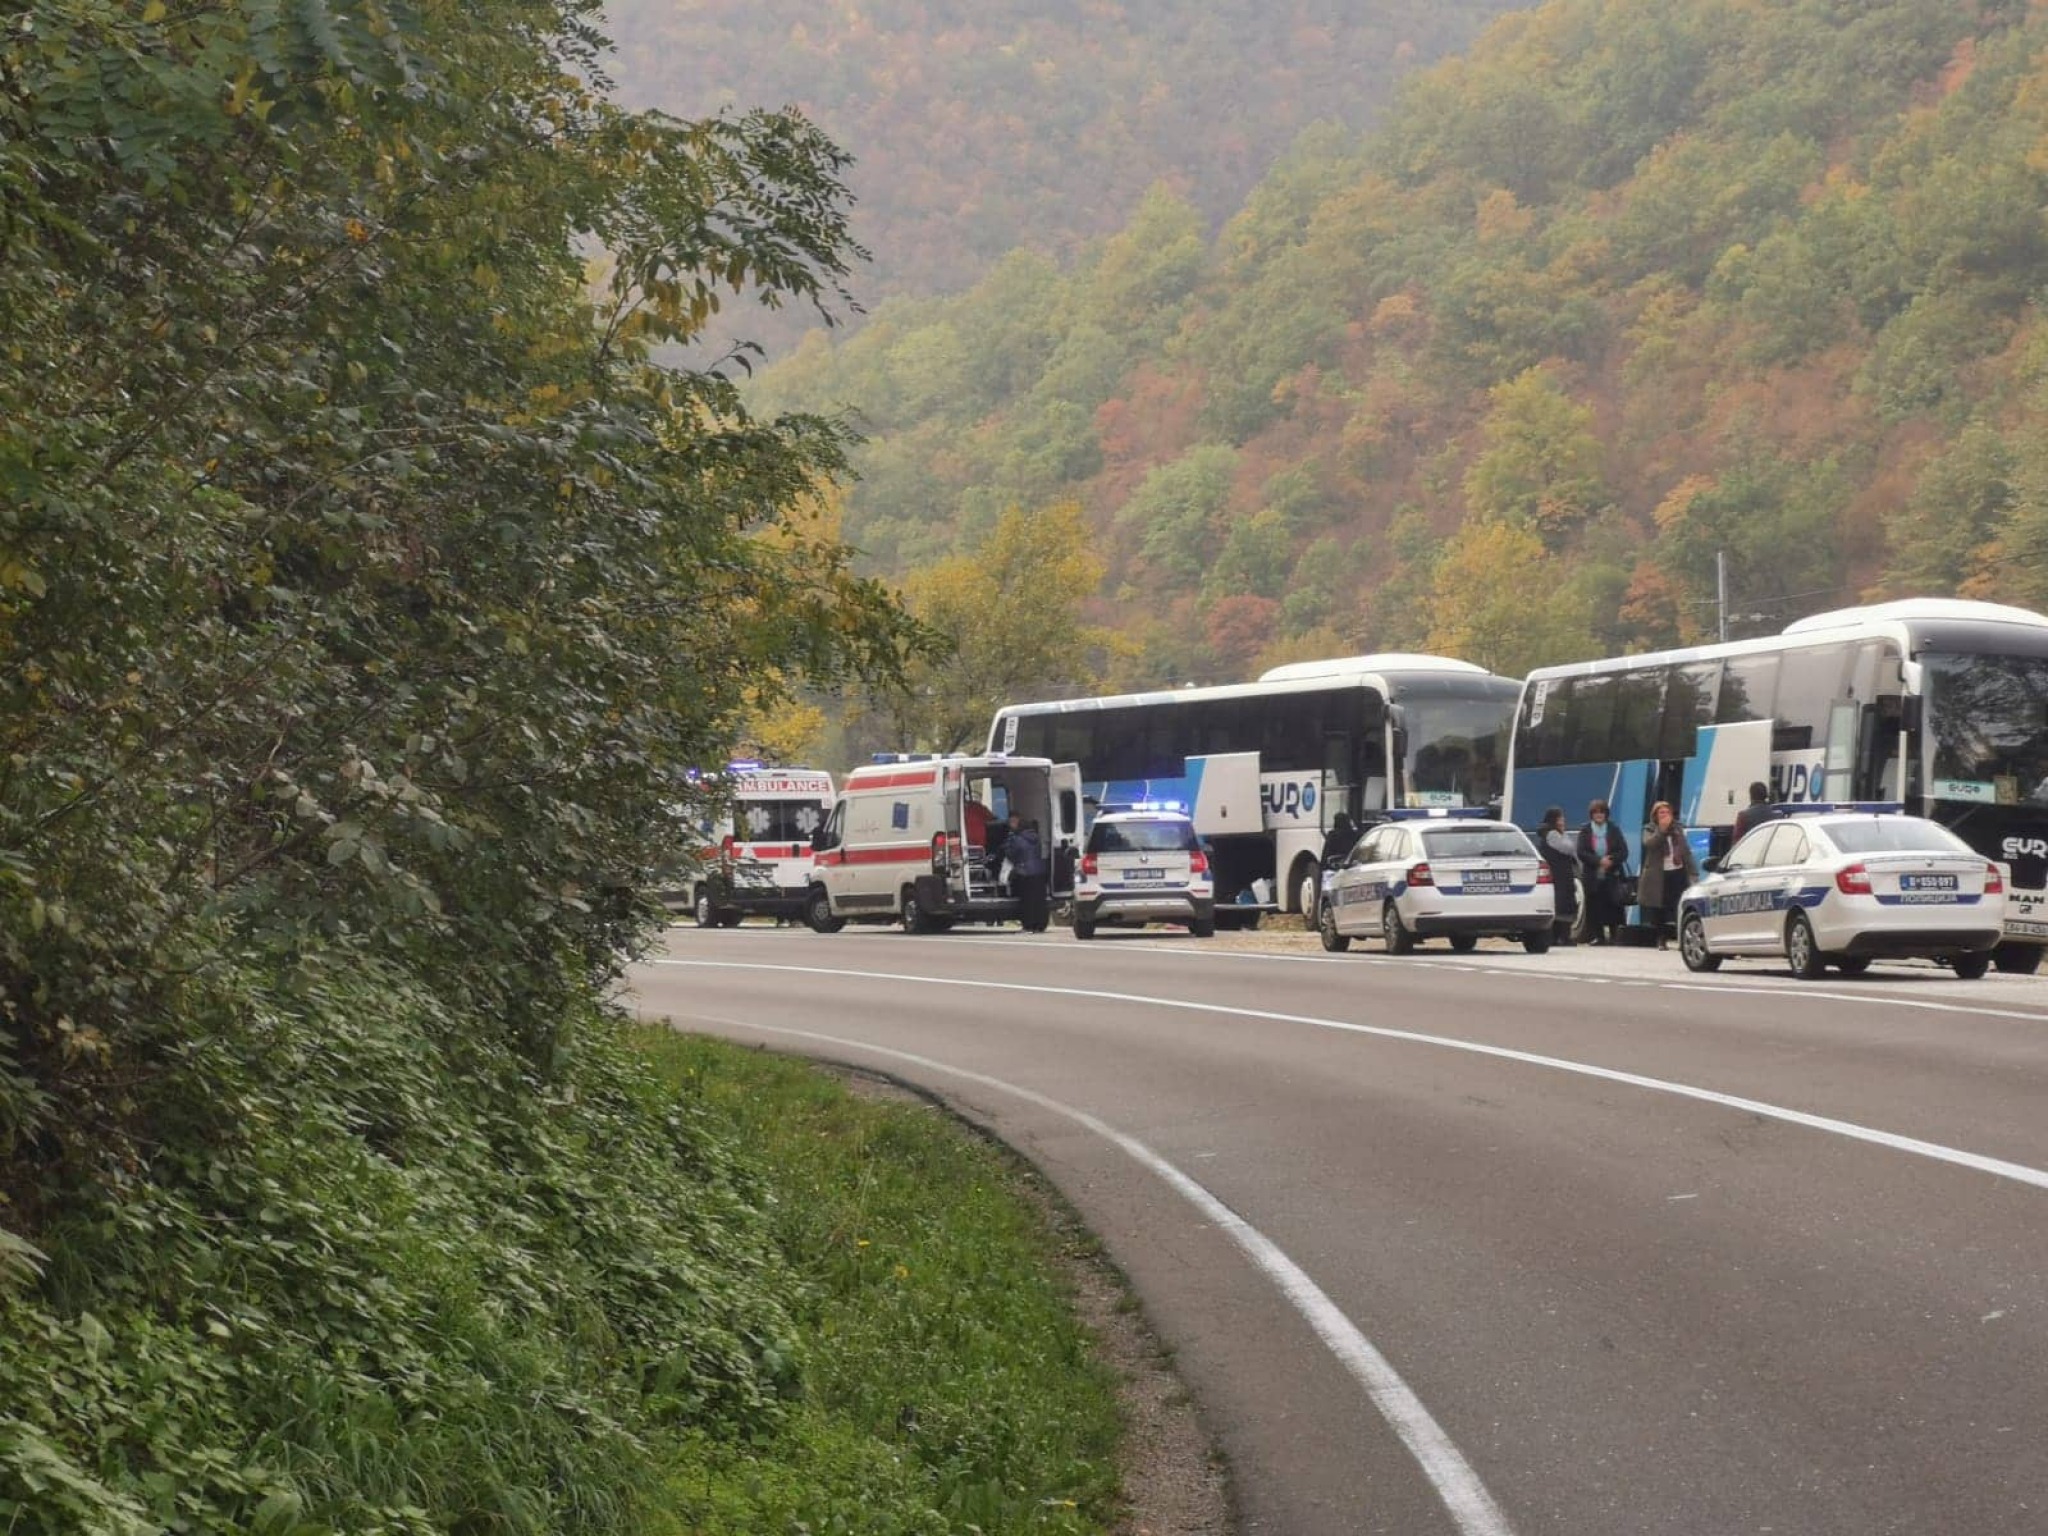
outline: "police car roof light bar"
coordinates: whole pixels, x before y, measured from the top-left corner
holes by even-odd
[[[1385,820],[1404,821],[1442,819],[1493,819],[1492,812],[1487,807],[1430,807],[1390,809],[1385,814]]]
[[[1786,803],[1771,808],[1781,816],[1806,816],[1826,814],[1869,814],[1874,815],[1903,814],[1906,808],[1901,801],[1876,802]]]

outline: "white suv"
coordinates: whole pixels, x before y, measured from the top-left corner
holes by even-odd
[[[1138,809],[1099,814],[1092,825],[1077,869],[1073,907],[1073,932],[1078,939],[1091,939],[1102,924],[1184,923],[1194,936],[1207,938],[1215,932],[1213,876],[1190,817],[1178,810]]]

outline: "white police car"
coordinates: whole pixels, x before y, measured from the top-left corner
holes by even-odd
[[[1861,974],[1878,957],[1926,957],[1944,961],[1966,980],[1983,976],[2005,927],[2005,873],[1943,828],[1923,818],[1899,814],[1897,806],[1786,807],[1786,815],[1753,829],[1683,895],[1679,915],[1680,953],[1690,970],[1711,972],[1728,956],[1782,955],[1796,976],[1815,979],[1831,965],[1848,975]]]
[[[1392,812],[1389,819],[1367,830],[1344,865],[1325,874],[1318,924],[1325,950],[1346,951],[1353,938],[1379,935],[1390,954],[1408,954],[1421,939],[1443,936],[1460,952],[1472,950],[1483,936],[1517,937],[1531,954],[1549,950],[1555,919],[1555,896],[1549,867],[1520,827],[1475,813]]]
[[[1213,874],[1189,815],[1178,805],[1164,802],[1105,808],[1093,822],[1077,868],[1073,904],[1073,932],[1078,939],[1091,939],[1099,926],[1161,921],[1185,924],[1195,937],[1210,937],[1216,931]]]

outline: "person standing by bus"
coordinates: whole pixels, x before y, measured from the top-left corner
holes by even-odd
[[[1555,904],[1554,943],[1565,946],[1572,943],[1572,932],[1578,909],[1578,877],[1580,868],[1576,838],[1567,828],[1563,808],[1554,806],[1545,811],[1537,835],[1538,849],[1551,870]]]
[[[1596,945],[1611,944],[1624,917],[1626,871],[1629,849],[1624,835],[1610,824],[1610,810],[1606,800],[1595,800],[1589,805],[1587,822],[1579,829],[1577,855],[1587,892],[1590,942]]]
[[[1020,903],[1020,920],[1026,932],[1045,932],[1049,922],[1047,891],[1047,866],[1036,825],[1023,823],[1017,813],[1012,813],[1004,851],[1012,869],[1012,888]]]
[[[1669,931],[1674,928],[1678,903],[1685,890],[1698,878],[1697,863],[1684,829],[1669,802],[1660,801],[1652,808],[1652,822],[1645,834],[1638,901],[1656,936],[1656,945],[1660,950],[1667,947]]]
[[[1738,842],[1751,830],[1766,821],[1776,819],[1780,813],[1770,806],[1770,790],[1763,781],[1755,781],[1749,787],[1749,803],[1735,818],[1732,835],[1732,841]]]

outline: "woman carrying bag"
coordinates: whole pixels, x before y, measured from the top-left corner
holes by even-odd
[[[1594,800],[1589,807],[1588,820],[1578,833],[1577,855],[1587,893],[1589,942],[1596,945],[1613,943],[1629,902],[1626,872],[1629,850],[1624,836],[1610,824],[1609,806],[1605,800]]]
[[[1669,803],[1660,801],[1652,808],[1652,823],[1645,833],[1638,900],[1655,932],[1657,949],[1667,948],[1667,933],[1675,927],[1677,905],[1685,890],[1698,879],[1697,862],[1683,827]]]

